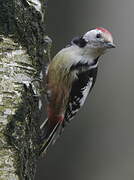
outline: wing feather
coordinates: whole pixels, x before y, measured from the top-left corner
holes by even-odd
[[[65,113],[65,122],[69,122],[76,114],[83,105],[85,101],[87,96],[91,90],[94,85],[96,79],[97,71],[97,67],[94,68],[83,72],[82,72],[78,74],[78,78],[74,81],[72,86],[70,95],[69,100],[67,107],[67,109]]]

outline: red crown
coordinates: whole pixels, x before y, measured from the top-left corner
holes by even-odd
[[[103,33],[107,33],[111,35],[111,31],[110,33],[107,29],[100,27],[99,27],[95,29],[102,31]]]

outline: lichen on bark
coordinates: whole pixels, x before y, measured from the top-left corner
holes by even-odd
[[[0,29],[0,80],[1,84],[0,89],[0,180],[33,180],[36,168],[36,162],[39,157],[40,139],[40,115],[42,112],[43,97],[41,93],[43,88],[40,85],[40,79],[42,82],[42,74],[44,74],[47,61],[47,47],[48,43],[45,38],[44,18],[44,14],[46,6],[45,2],[42,0],[3,0],[0,6],[5,8],[0,13],[0,26],[3,25]]]
[[[26,128],[30,127],[33,124],[26,125],[30,119],[29,120],[27,116],[30,114],[30,109],[28,113],[28,102],[26,105],[26,100],[24,100],[24,84],[28,86],[32,82],[33,75],[36,71],[28,61],[30,57],[26,54],[26,50],[22,49],[18,43],[14,43],[12,39],[8,38],[1,37],[0,48],[0,67],[1,71],[0,76],[0,80],[1,84],[0,89],[0,131],[1,141],[0,154],[1,158],[0,158],[3,162],[0,161],[0,178],[3,179],[5,178],[5,173],[9,180],[11,173],[11,177],[16,174],[19,168],[19,174],[23,174],[21,167],[23,163],[18,161],[25,159],[19,156],[24,153],[24,148],[29,148],[25,146],[26,142],[25,138],[31,139],[28,135],[26,138]],[[29,96],[25,94],[25,98]],[[7,142],[7,134],[9,138]]]

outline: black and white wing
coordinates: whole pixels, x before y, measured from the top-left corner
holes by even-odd
[[[65,126],[65,123],[70,121],[76,114],[83,105],[87,97],[87,96],[91,90],[94,85],[96,79],[97,73],[97,67],[90,69],[86,71],[82,72],[77,75],[78,77],[73,83],[71,90],[69,101],[67,107],[67,109],[65,113],[65,118],[63,126]]]

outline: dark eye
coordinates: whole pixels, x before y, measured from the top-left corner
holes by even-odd
[[[96,36],[96,38],[101,38],[101,34],[99,32]]]

